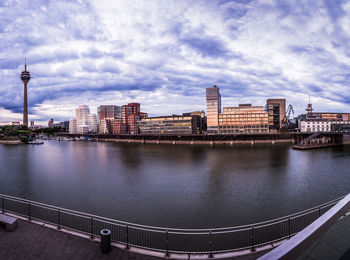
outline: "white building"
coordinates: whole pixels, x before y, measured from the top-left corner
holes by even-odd
[[[97,121],[97,115],[95,114],[90,114],[90,110],[88,106],[86,105],[82,105],[77,108],[76,109],[76,118],[72,118],[70,121],[69,128],[69,133],[74,134],[78,133],[79,134],[92,133],[96,133],[97,131],[98,126]]]
[[[310,132],[337,132],[340,130],[334,130],[340,128],[344,128],[344,125],[349,125],[349,123],[347,122],[336,120],[321,120],[323,119],[315,120],[311,120],[305,119],[307,120],[302,120],[300,124],[300,131],[305,133]]]
[[[69,133],[72,134],[76,134],[77,132],[77,125],[76,120],[75,118],[71,118],[69,122]]]

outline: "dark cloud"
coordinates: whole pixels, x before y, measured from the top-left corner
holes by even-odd
[[[188,38],[182,39],[179,41],[188,46],[200,54],[204,56],[218,57],[222,57],[226,56],[229,52],[224,43],[217,39],[209,37],[192,37]]]
[[[19,76],[23,68],[23,58],[27,57],[29,69],[32,75],[28,100],[32,108],[58,100],[64,102],[73,98],[84,103],[93,97],[97,99],[111,93],[131,99],[157,93],[152,98],[163,99],[158,94],[178,96],[177,103],[189,97],[205,101],[204,89],[215,84],[220,87],[224,98],[241,99],[253,99],[278,95],[297,102],[295,93],[302,95],[314,95],[323,100],[332,100],[345,108],[350,104],[350,100],[344,96],[344,90],[350,83],[350,66],[346,61],[350,56],[350,32],[346,26],[349,16],[343,5],[348,1],[305,1],[297,4],[293,1],[277,1],[270,3],[263,1],[226,0],[214,1],[171,1],[165,5],[161,0],[155,6],[139,5],[137,1],[130,0],[130,4],[110,2],[106,7],[92,1],[67,1],[24,0],[0,2],[0,36],[1,40],[0,59],[0,106],[14,112],[21,113],[23,91]],[[168,103],[164,106],[181,108],[187,104]]]
[[[325,4],[327,8],[327,10],[330,16],[333,20],[336,20],[346,14],[342,6],[342,4],[346,2],[345,0],[324,0]]]

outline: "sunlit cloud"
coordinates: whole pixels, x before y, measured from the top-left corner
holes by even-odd
[[[310,96],[316,110],[345,112],[350,110],[349,86],[350,80],[350,1],[260,1],[256,0],[186,1],[137,0],[123,1],[102,0],[98,1],[61,1],[27,0],[19,1],[5,0],[0,5],[0,36],[1,40],[0,57],[0,122],[20,120],[23,90],[19,76],[23,68],[24,56],[28,61],[28,67],[32,76],[29,86],[30,119],[45,121],[52,117],[56,120],[67,120],[73,116],[75,106],[86,103],[94,110],[98,105],[107,104],[123,105],[129,102],[141,102],[142,110],[152,115],[176,114],[191,110],[205,110],[205,88],[216,84],[221,88],[224,106],[232,106],[242,102],[263,105],[267,98],[280,97],[286,98],[289,104],[293,104],[297,114],[303,113]]]

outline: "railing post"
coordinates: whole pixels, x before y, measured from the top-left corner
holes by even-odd
[[[165,256],[167,257],[171,256],[169,254],[169,234],[167,229],[165,234],[166,236],[166,242],[165,240],[166,244],[166,252]]]
[[[32,203],[28,202],[28,219],[30,222],[31,218],[31,204]]]
[[[289,216],[288,221],[288,238],[292,237],[291,236],[291,221]]]
[[[318,208],[318,214],[320,218],[321,215],[321,207]]]
[[[252,226],[251,229],[251,251],[254,252],[255,250],[255,235],[254,226]]]
[[[127,224],[126,229],[126,249],[128,250],[130,248],[129,245],[129,227]]]
[[[61,228],[61,216],[60,209],[58,209],[58,224],[57,222],[58,226],[59,227],[57,227],[59,231]]]
[[[90,220],[91,234],[90,239],[94,239],[94,228],[93,223],[93,219],[91,216]]]
[[[212,246],[213,244],[212,237],[212,233],[210,230],[209,235],[209,258],[213,258],[213,254],[212,250],[213,250]]]

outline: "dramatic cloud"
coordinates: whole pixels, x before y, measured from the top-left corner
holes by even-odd
[[[196,110],[205,110],[205,88],[217,84],[221,89],[224,106],[233,106],[242,103],[264,105],[267,98],[285,97],[288,103],[293,104],[297,113],[302,113],[310,96],[316,110],[350,112],[349,86],[350,82],[350,1],[316,1],[238,0],[202,1],[188,0],[135,0],[123,1],[101,0],[97,1],[79,0],[54,1],[40,0],[3,0],[0,5],[0,123],[21,119],[23,89],[19,76],[23,68],[24,56],[28,61],[28,68],[32,76],[29,87],[30,120],[45,121],[52,117],[56,120],[67,120],[74,115],[74,108],[81,104],[90,105],[93,111],[98,105],[107,104],[121,105],[131,102],[141,102],[142,110],[152,115],[163,115]]]

